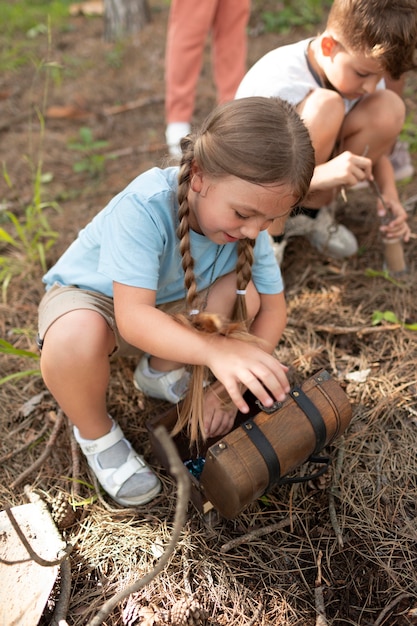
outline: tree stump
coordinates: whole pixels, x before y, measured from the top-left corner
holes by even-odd
[[[129,36],[134,35],[144,28],[151,20],[151,14],[148,0],[104,0],[104,37],[106,41],[114,41]]]

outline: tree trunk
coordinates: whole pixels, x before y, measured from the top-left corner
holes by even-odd
[[[137,33],[145,27],[151,20],[151,15],[148,0],[104,0],[104,36],[107,41],[114,41]]]

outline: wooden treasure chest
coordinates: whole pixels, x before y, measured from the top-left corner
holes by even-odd
[[[285,483],[312,479],[312,475],[302,478],[289,478],[289,474],[307,461],[323,464],[323,468],[313,476],[319,475],[327,469],[329,458],[318,456],[320,451],[343,433],[351,421],[352,411],[348,397],[340,386],[325,370],[321,370],[298,387],[292,388],[286,400],[281,403],[276,402],[272,407],[265,407],[250,393],[244,396],[250,407],[249,414],[238,413],[232,430],[225,436],[200,443],[196,449],[191,449],[185,433],[179,433],[174,440],[181,458],[190,470],[193,484],[192,502],[201,510],[214,506],[222,516],[231,519],[237,516],[245,507],[277,485]],[[175,406],[167,412],[147,424],[155,454],[164,467],[168,469],[164,453],[153,433],[156,425],[164,425],[169,432],[174,428],[179,408]]]

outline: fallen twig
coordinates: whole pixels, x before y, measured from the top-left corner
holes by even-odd
[[[317,562],[317,575],[315,583],[315,590],[314,594],[315,600],[315,606],[317,614],[316,622],[316,626],[328,626],[324,604],[323,589],[321,571],[321,565],[322,553],[323,552],[319,551]]]
[[[24,444],[18,448],[9,452],[2,457],[0,457],[0,465],[21,453],[31,446],[38,440],[43,437],[43,436],[48,429],[50,424],[45,424],[43,428],[37,434]]]
[[[53,429],[44,451],[40,457],[23,472],[11,483],[10,487],[13,489],[22,483],[31,473],[42,465],[51,452],[54,446],[62,425],[64,420],[64,413],[59,409],[57,416]]]
[[[393,607],[404,599],[409,597],[410,593],[404,592],[400,594],[395,598],[383,609],[374,623],[374,626],[378,626],[380,625],[387,614]]]
[[[316,325],[314,327],[314,332],[326,332],[333,335],[356,334],[360,337],[370,334],[396,330],[403,327],[401,324],[394,324],[374,326],[369,327],[359,326],[344,327],[333,325]],[[288,326],[303,327],[305,328],[309,325],[302,322],[297,322],[291,319],[289,322]]]
[[[335,469],[331,486],[329,490],[329,515],[339,546],[343,548],[343,538],[339,523],[338,523],[335,505],[335,496],[339,495],[337,485],[340,476],[344,455],[344,436],[340,440],[340,446],[338,451]]]
[[[291,525],[291,519],[288,517],[275,524],[260,528],[254,530],[242,536],[232,540],[222,545],[220,549],[221,553],[225,553],[234,548],[244,543],[248,543],[254,539],[260,538],[265,535],[276,531],[277,530],[281,530],[286,527]]]
[[[50,567],[59,565],[66,559],[73,548],[69,543],[63,551],[63,554],[57,559],[50,561],[45,559],[37,554],[30,545],[16,520],[14,515],[11,509],[7,508],[5,510],[6,514],[10,521],[12,526],[29,555],[31,559],[25,559],[10,561],[4,559],[0,559],[1,562],[8,565],[12,565],[26,562],[29,560],[33,560],[39,565],[45,567]]]
[[[140,98],[136,100],[125,103],[125,104],[108,107],[104,107],[103,112],[106,115],[114,115],[146,106],[150,105],[159,104],[164,102],[164,96],[153,96],[155,97],[144,98]]]
[[[71,567],[69,559],[64,559],[60,566],[60,593],[51,619],[50,626],[68,626],[66,619],[70,602],[71,590]]]
[[[80,497],[80,484],[79,480],[80,474],[80,455],[78,443],[76,442],[72,428],[70,428],[69,431],[71,457],[72,461],[72,496],[74,500]]]
[[[139,580],[135,582],[105,602],[97,614],[92,620],[88,622],[87,626],[100,626],[109,615],[114,607],[128,596],[138,591],[146,585],[161,572],[167,563],[177,544],[185,522],[190,490],[190,477],[178,454],[177,450],[171,438],[163,426],[158,426],[153,433],[160,443],[167,457],[169,465],[169,472],[176,479],[177,485],[177,499],[173,532],[169,543],[153,570]]]

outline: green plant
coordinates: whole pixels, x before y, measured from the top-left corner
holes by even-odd
[[[114,69],[118,69],[122,66],[123,62],[124,48],[123,41],[119,40],[114,45],[112,49],[106,52],[105,57],[107,64]]]
[[[411,111],[407,116],[402,130],[400,134],[400,138],[408,143],[410,152],[417,153],[417,124]]]
[[[40,357],[38,353],[27,350],[17,348],[12,344],[1,338],[0,339],[0,353],[1,353],[18,357],[23,357],[32,359],[38,361]],[[41,376],[40,368],[31,368],[8,375],[0,378],[0,385],[11,381],[15,381],[30,376]]]
[[[46,268],[46,253],[56,241],[58,234],[51,229],[45,212],[49,207],[59,211],[59,206],[54,202],[44,202],[41,197],[42,183],[48,179],[48,175],[42,175],[42,165],[40,161],[35,170],[33,198],[24,210],[23,217],[9,210],[5,211],[4,216],[12,226],[11,232],[0,226],[0,249],[2,253],[0,257],[0,281],[3,301],[6,302],[8,287],[13,277],[29,274],[32,267],[39,264],[44,272]],[[10,181],[5,173],[5,181]]]
[[[53,22],[55,27],[63,27],[68,20],[69,13],[68,8],[72,0],[53,0],[49,2],[42,0],[20,0],[16,3],[9,0],[0,0],[1,27],[0,32],[0,71],[13,70],[29,62],[38,51],[39,47],[39,39],[46,37],[48,33],[48,25],[49,19]]]
[[[390,311],[383,311],[375,310],[372,316],[372,325],[374,326],[379,324],[383,321],[386,321],[390,323],[396,324],[400,324],[403,328],[414,331],[417,331],[417,323],[411,323],[401,322],[394,312]]]
[[[80,160],[74,163],[73,170],[77,173],[86,172],[92,177],[98,177],[103,173],[106,159],[113,158],[108,155],[100,154],[98,151],[108,146],[108,142],[103,140],[95,140],[91,129],[87,127],[82,127],[79,132],[79,136],[80,140],[71,142],[68,145],[69,149],[80,152],[83,156]]]
[[[38,152],[35,158],[25,157],[31,170],[33,183],[33,192],[31,200],[21,213],[21,208],[17,211],[6,210],[2,214],[10,226],[9,230],[0,226],[0,282],[3,302],[6,301],[8,287],[13,277],[25,275],[29,277],[34,266],[39,265],[46,272],[46,253],[56,241],[58,234],[51,229],[46,213],[47,209],[59,210],[58,204],[53,201],[44,201],[42,197],[43,185],[51,180],[50,174],[43,172],[42,150],[45,133],[45,123],[44,116],[41,110],[36,109],[37,117],[39,124],[39,145]],[[36,66],[37,75],[44,71],[44,81],[42,106],[45,110],[51,72],[56,66],[47,59]],[[9,188],[13,186],[5,164],[3,164],[3,177]],[[49,29],[48,50],[48,55],[50,48],[50,27]],[[33,137],[30,130],[29,138]]]
[[[371,268],[367,268],[365,271],[365,276],[375,278],[379,277],[384,279],[398,287],[404,287],[406,284],[392,277],[386,269],[380,270],[375,270]]]
[[[284,0],[279,8],[273,11],[264,11],[261,16],[266,30],[270,32],[288,33],[294,27],[303,27],[310,28],[314,25],[322,22],[331,3],[329,0],[323,2],[320,0]]]

